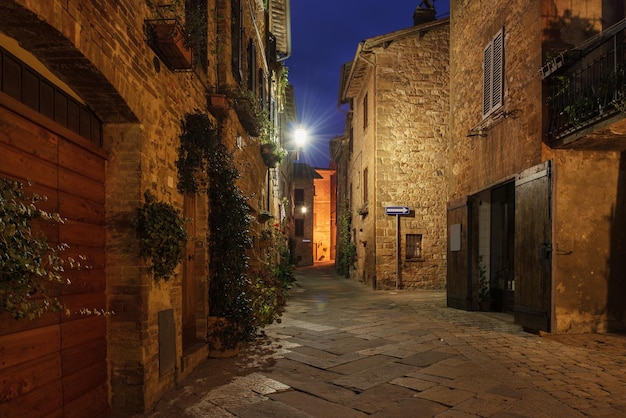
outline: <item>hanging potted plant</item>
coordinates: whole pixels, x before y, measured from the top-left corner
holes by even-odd
[[[261,155],[266,166],[270,168],[274,168],[279,161],[279,156],[277,153],[277,149],[278,147],[276,143],[266,143],[260,145],[260,149]]]
[[[144,29],[148,45],[152,48],[159,58],[165,63],[167,67],[174,71],[189,70],[193,69],[193,50],[190,46],[190,42],[187,38],[180,22],[176,19],[153,19],[144,21],[145,28]]]

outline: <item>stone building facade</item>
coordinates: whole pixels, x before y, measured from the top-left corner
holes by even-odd
[[[23,89],[0,91],[2,123],[8,127],[0,136],[0,175],[26,180],[32,175],[44,193],[54,197],[52,211],[70,211],[70,225],[54,238],[87,253],[93,273],[76,277],[76,284],[61,297],[76,312],[82,307],[105,312],[106,316],[51,314],[32,322],[14,322],[0,315],[0,350],[13,360],[1,363],[0,372],[7,377],[0,385],[0,409],[14,416],[90,415],[95,416],[141,414],[150,408],[165,391],[173,387],[206,357],[207,297],[207,230],[208,206],[206,194],[183,195],[177,191],[177,164],[181,121],[188,114],[198,111],[208,116],[217,128],[222,142],[232,149],[241,175],[240,183],[253,216],[265,211],[276,212],[281,198],[289,193],[280,168],[269,168],[260,154],[259,134],[250,125],[249,115],[238,109],[244,91],[265,109],[275,134],[268,139],[282,143],[287,124],[283,116],[285,95],[281,61],[290,54],[288,1],[173,1],[174,7],[162,7],[159,2],[128,0],[104,1],[51,1],[0,0],[0,45],[3,58],[3,78]],[[133,220],[147,190],[194,220],[188,230],[194,238],[187,247],[185,259],[168,281],[154,281],[140,256]],[[157,40],[156,22],[175,19],[184,27],[196,18],[205,23],[190,45],[169,37]],[[257,246],[249,251],[250,260],[259,259]],[[45,367],[45,377],[28,372]],[[254,222],[252,234],[260,232],[260,225]],[[60,151],[41,153],[55,146]],[[20,350],[27,346],[39,347],[35,350]]]
[[[338,182],[347,184],[337,186],[338,190],[344,190],[351,210],[353,239],[357,249],[356,266],[352,273],[353,278],[379,289],[395,288],[440,289],[445,286],[446,258],[446,190],[448,182],[449,136],[448,130],[449,100],[449,19],[434,20],[434,10],[424,10],[431,18],[417,21],[413,27],[368,39],[360,43],[353,61],[342,68],[341,101],[351,104],[344,141],[347,145],[333,148],[347,163],[338,160]],[[408,207],[411,213],[406,216],[387,215],[386,208],[392,206]]]
[[[291,217],[291,222],[290,237],[294,242],[294,257],[296,266],[309,266],[313,265],[314,259],[314,222],[315,216],[314,209],[315,189],[314,182],[322,177],[311,167],[305,163],[297,162],[293,164],[293,180],[291,185],[292,189],[293,203]]]
[[[314,244],[313,251],[313,257],[315,262],[334,261],[334,252],[336,232],[335,218],[331,209],[336,207],[336,188],[334,187],[336,170],[329,168],[325,169],[319,168],[315,168],[316,173],[322,178],[314,178],[314,199],[313,203],[314,223],[313,240]]]
[[[626,312],[617,299],[624,294],[624,179],[622,115],[608,97],[622,97],[623,79],[616,84],[610,74],[620,74],[624,56],[610,45],[622,45],[623,26],[613,26],[624,18],[623,2],[538,0],[534,1],[493,1],[489,6],[471,1],[453,0],[451,4],[450,59],[450,120],[451,146],[450,199],[448,203],[448,305],[468,309],[477,309],[482,298],[491,302],[491,309],[513,313],[515,321],[529,330],[555,332],[599,332],[625,328]],[[594,68],[594,61],[610,65]]]

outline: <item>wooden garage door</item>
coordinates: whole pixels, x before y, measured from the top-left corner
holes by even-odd
[[[61,226],[47,226],[42,229],[51,243],[67,243],[71,248],[64,254],[76,257],[80,254],[86,256],[90,269],[67,272],[72,284],[62,287],[61,300],[70,309],[71,315],[49,313],[36,320],[13,320],[3,311],[0,316],[0,416],[90,416],[94,417],[106,415],[108,408],[106,349],[106,322],[103,316],[80,314],[81,309],[105,309],[105,266],[104,243],[105,157],[98,147],[69,128],[45,116],[39,111],[5,93],[0,93],[0,176],[34,183],[27,191],[47,196],[48,200],[42,205],[43,209],[59,213],[69,221]]]

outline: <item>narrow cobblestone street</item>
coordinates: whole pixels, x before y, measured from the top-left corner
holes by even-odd
[[[331,263],[321,267],[298,269],[297,274],[299,286],[294,288],[281,322],[266,329],[267,338],[230,359],[209,359],[191,374],[179,388],[167,394],[147,417],[285,417],[490,417],[626,417],[626,337],[613,335],[585,335],[562,337],[542,337],[524,332],[505,314],[460,311],[445,307],[445,291],[373,291],[362,284],[336,276]]]

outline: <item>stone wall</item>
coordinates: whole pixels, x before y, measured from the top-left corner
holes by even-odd
[[[449,21],[444,21],[437,25],[398,40],[378,50],[376,55],[377,71],[376,118],[377,122],[375,191],[377,204],[376,219],[378,240],[376,250],[378,287],[388,287],[394,284],[396,259],[395,248],[395,218],[385,214],[385,206],[408,206],[411,210],[410,216],[400,218],[400,247],[401,273],[400,284],[407,288],[440,289],[445,285],[446,259],[446,195],[440,192],[445,189],[448,176],[449,133],[448,128],[449,98]],[[421,235],[422,255],[415,259],[408,260],[406,254],[406,234]]]
[[[541,104],[537,99],[542,97],[541,82],[538,72],[541,65],[540,16],[540,2],[495,0],[489,7],[473,2],[453,1],[451,5],[451,20],[456,23],[451,26],[451,99],[450,126],[453,145],[452,152],[453,157],[450,200],[460,198],[507,179],[524,169],[542,161],[542,121]],[[508,112],[505,117],[491,118],[484,124],[482,119],[483,75],[483,49],[503,26],[505,37],[505,54],[504,111]]]
[[[449,107],[448,94],[449,72],[449,21],[443,20],[396,32],[366,41],[361,56],[353,65],[360,65],[359,60],[366,62],[362,78],[354,82],[360,83],[360,91],[353,99],[354,115],[353,120],[354,146],[350,163],[349,179],[357,252],[357,279],[378,288],[393,288],[397,285],[405,288],[438,289],[445,285],[446,259],[446,194],[442,192],[447,186],[449,149],[448,119]],[[400,218],[400,240],[401,278],[396,281],[396,218],[385,213],[386,206],[410,206],[412,215]],[[406,234],[421,236],[421,254],[408,260],[406,252]],[[369,119],[365,122],[366,111]]]

